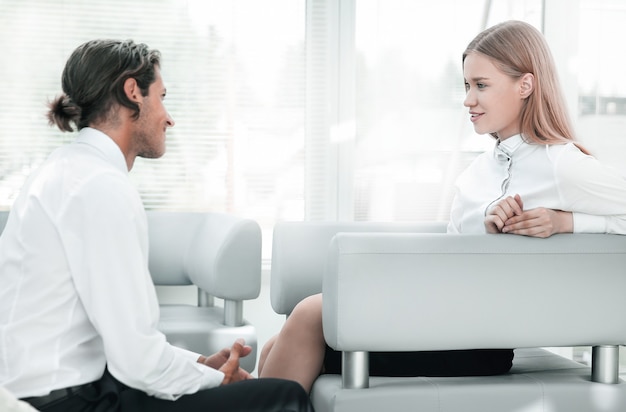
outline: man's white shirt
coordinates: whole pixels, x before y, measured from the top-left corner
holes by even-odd
[[[95,129],[83,128],[73,143],[57,149],[28,181],[12,207],[7,225],[0,239],[0,384],[18,397],[43,396],[56,389],[83,384],[99,379],[107,367],[113,376],[127,385],[163,399],[170,399],[222,384],[223,373],[196,362],[200,355],[170,345],[157,329],[159,310],[155,289],[148,270],[148,243],[147,220],[140,196],[129,180],[127,166],[122,152],[112,139]]]

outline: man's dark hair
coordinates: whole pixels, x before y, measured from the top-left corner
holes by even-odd
[[[137,44],[130,40],[125,41],[111,40],[93,40],[80,45],[69,57],[62,75],[62,94],[49,103],[48,119],[51,126],[56,124],[62,131],[73,131],[72,122],[79,130],[91,124],[106,120],[115,104],[124,106],[134,111],[133,118],[139,117],[140,107],[126,97],[123,84],[129,78],[134,78],[144,97],[148,94],[149,87],[155,80],[155,66],[160,66],[160,53],[156,50],[150,50],[146,44]]]

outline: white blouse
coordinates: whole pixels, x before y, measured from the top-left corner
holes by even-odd
[[[626,179],[615,170],[604,165],[594,158],[581,152],[573,143],[546,145],[530,144],[525,142],[519,134],[497,143],[493,150],[480,154],[459,177],[456,183],[456,195],[452,206],[448,233],[485,233],[484,221],[486,210],[502,198],[520,194],[525,210],[541,207],[558,210],[573,212],[574,233],[603,233],[626,234]]]
[[[0,384],[20,398],[47,395],[51,390],[83,384],[100,378],[106,366],[119,381],[160,398],[171,399],[206,388],[221,385],[223,373],[196,362],[200,355],[170,345],[156,327],[159,316],[157,297],[148,268],[148,243],[147,220],[140,196],[129,180],[127,167],[121,150],[108,136],[94,129],[84,128],[79,134],[75,142],[56,150],[36,173],[31,176],[13,206],[5,229],[0,239]]]

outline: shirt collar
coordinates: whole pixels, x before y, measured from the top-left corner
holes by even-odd
[[[76,139],[76,143],[86,144],[93,147],[103,154],[104,157],[113,165],[117,168],[126,173],[128,173],[128,168],[123,153],[117,144],[106,134],[96,129],[88,127],[81,129]]]
[[[525,142],[521,134],[519,134],[510,137],[502,141],[498,139],[495,146],[494,151],[494,158],[501,160],[510,160],[513,155]]]

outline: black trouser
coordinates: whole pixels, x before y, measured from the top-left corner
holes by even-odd
[[[200,411],[205,412],[216,411],[287,412],[313,411],[308,395],[298,383],[290,381],[277,379],[253,379],[205,390],[189,395],[185,395],[174,401],[164,400],[149,396],[145,393],[122,384],[106,371],[102,379],[80,393],[71,396],[39,407],[42,412],[139,412],[182,411],[189,412]]]

